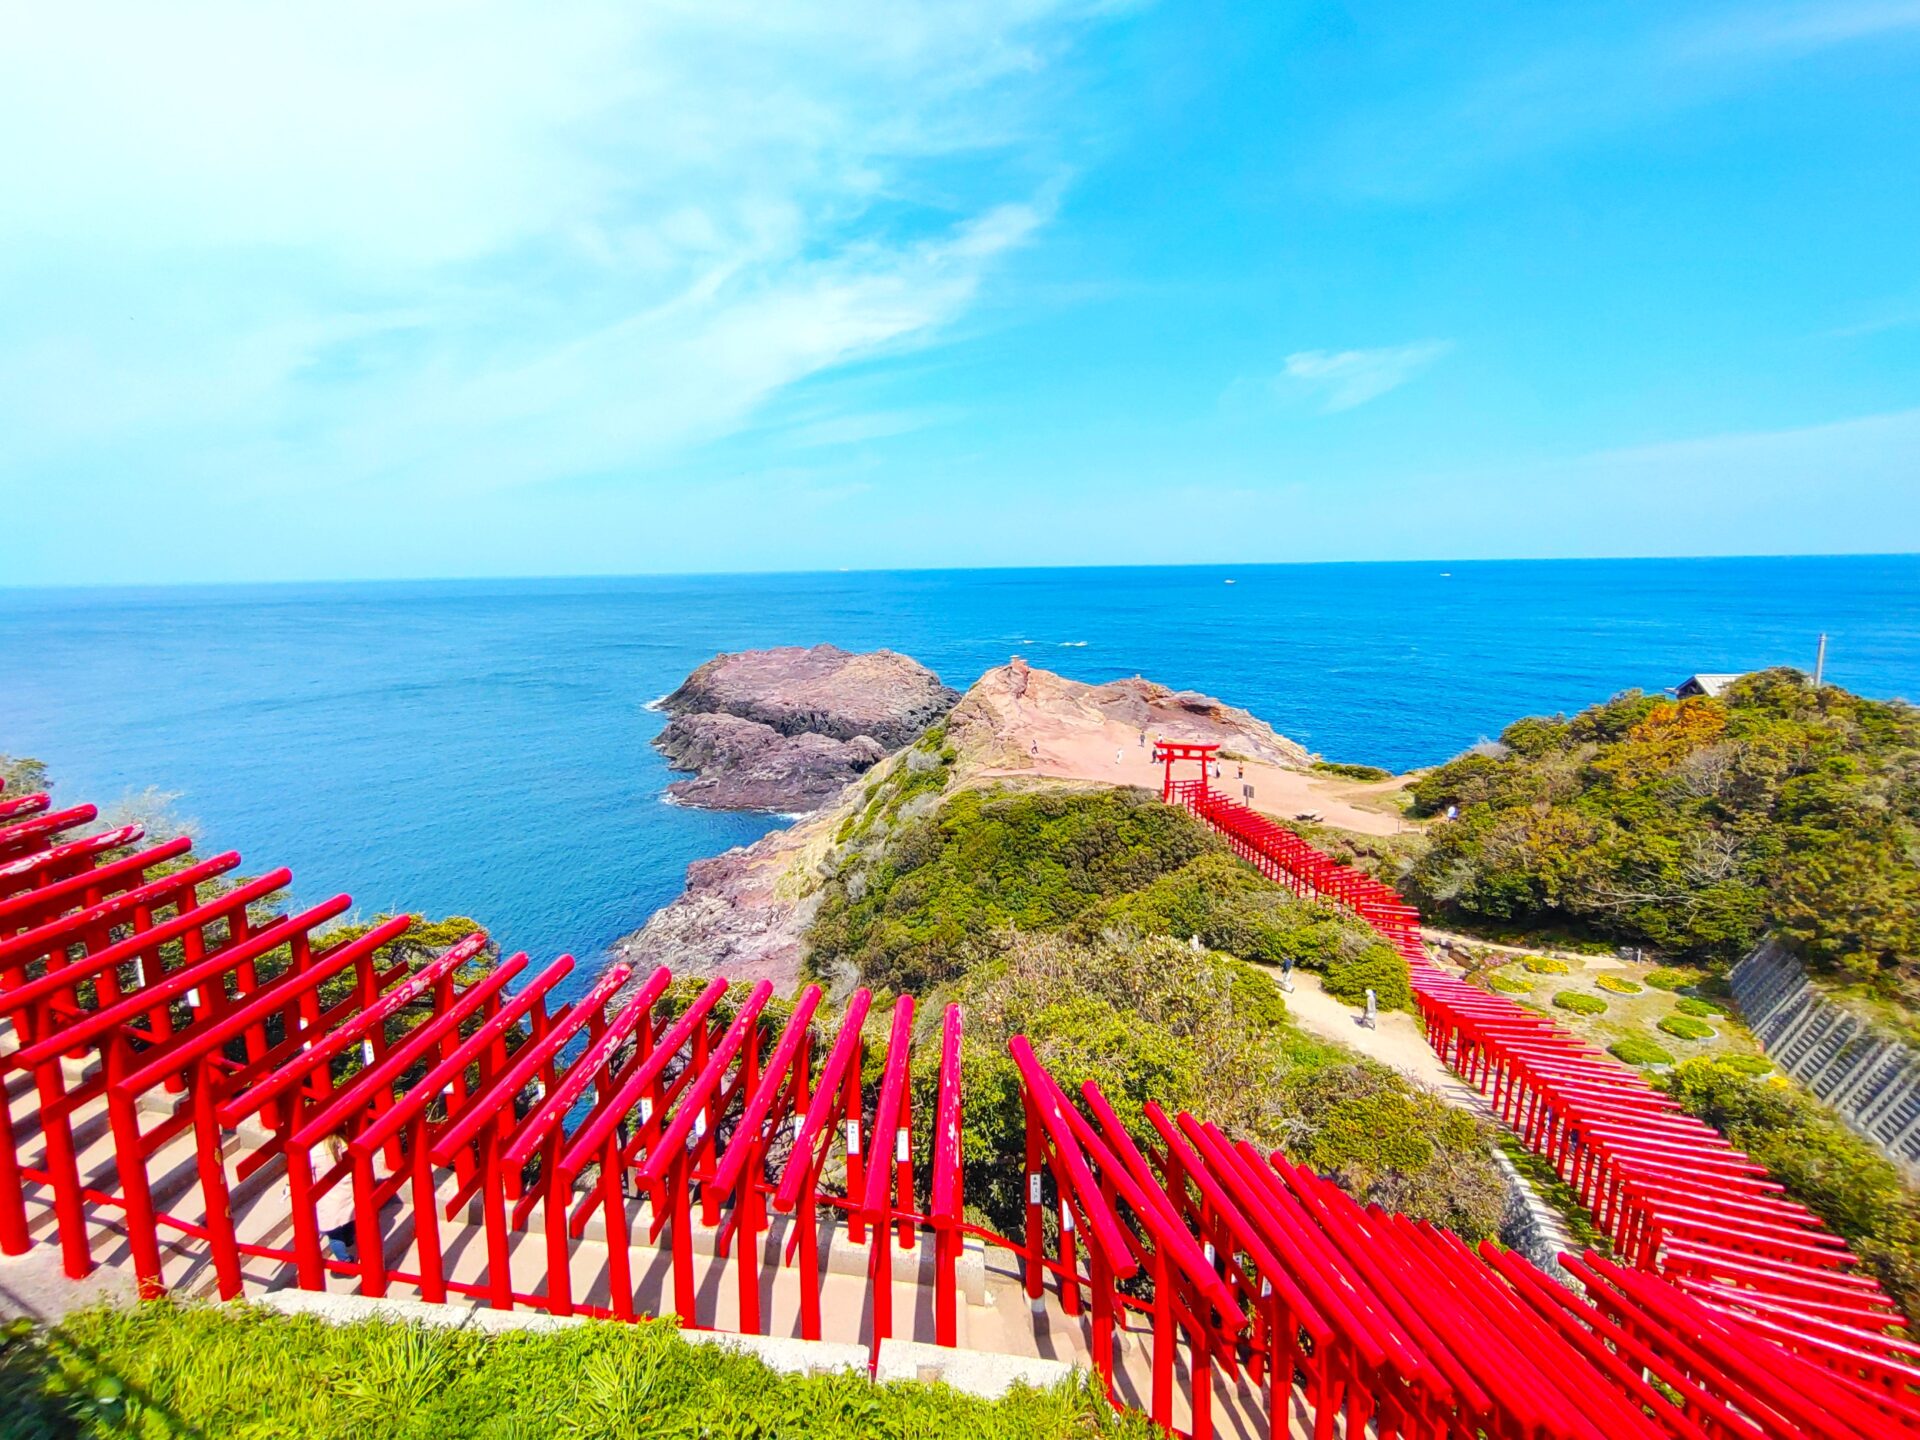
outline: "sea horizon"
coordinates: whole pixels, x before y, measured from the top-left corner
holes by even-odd
[[[1405,567],[1439,565],[1483,566],[1858,561],[1920,559],[1920,550],[1601,555],[1378,558],[1337,558],[1245,561],[1217,560],[1106,563],[849,566],[723,570],[653,570],[490,574],[315,577],[17,584],[0,579],[0,594],[222,590],[264,587],[432,586],[500,583],[557,584],[659,579],[720,579],[800,577],[847,575],[954,575],[984,573],[1041,573],[1182,570]]]
[[[298,900],[350,891],[362,916],[399,909],[473,915],[510,949],[578,955],[584,984],[612,943],[680,892],[686,865],[789,822],[775,815],[718,813],[660,803],[672,774],[650,742],[667,718],[650,706],[713,653],[782,644],[898,649],[961,689],[1012,654],[1083,681],[1137,675],[1240,705],[1326,758],[1406,769],[1445,760],[1524,714],[1574,710],[1627,688],[1669,688],[1690,674],[1789,664],[1811,671],[1820,633],[1829,635],[1827,679],[1878,698],[1920,695],[1920,555],[1021,567],[1017,568],[5,589],[0,592],[0,647],[10,679],[0,692],[0,750],[45,760],[64,799],[109,805],[151,789],[169,795],[206,850],[239,849],[251,870],[290,865]]]

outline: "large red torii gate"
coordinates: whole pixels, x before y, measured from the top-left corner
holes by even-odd
[[[1162,800],[1193,805],[1202,802],[1211,794],[1209,782],[1210,771],[1217,760],[1221,747],[1218,743],[1200,743],[1157,740],[1153,754],[1163,766]],[[1184,762],[1198,762],[1198,780],[1176,780],[1174,772],[1175,765]]]

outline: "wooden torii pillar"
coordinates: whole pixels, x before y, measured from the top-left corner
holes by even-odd
[[[1174,766],[1178,761],[1199,761],[1198,795],[1204,797],[1208,792],[1209,767],[1213,764],[1220,749],[1219,743],[1205,744],[1163,741],[1156,742],[1156,749],[1164,765],[1163,801],[1172,801],[1176,794],[1176,783],[1185,791],[1191,782],[1176,782],[1174,778]]]

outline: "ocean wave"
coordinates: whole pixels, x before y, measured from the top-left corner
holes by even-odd
[[[1090,643],[1085,640],[1058,642],[1059,646],[1063,648],[1084,648]]]
[[[671,696],[671,691],[645,703],[641,708],[646,711],[658,713],[664,711],[664,704]]]

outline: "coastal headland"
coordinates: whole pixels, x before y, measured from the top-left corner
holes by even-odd
[[[726,654],[704,664],[660,704],[675,716],[656,744],[700,775],[668,787],[675,799],[710,807],[812,811],[794,825],[690,866],[684,893],[615,945],[618,956],[641,967],[671,961],[676,972],[768,981],[787,991],[802,977],[806,932],[818,910],[823,886],[843,862],[848,830],[871,787],[902,769],[927,768],[938,758],[917,742],[939,727],[946,784],[910,803],[905,819],[968,787],[1159,787],[1162,772],[1153,757],[1156,740],[1215,743],[1222,747],[1221,787],[1268,813],[1378,836],[1410,827],[1396,802],[1404,781],[1359,782],[1314,771],[1310,752],[1245,710],[1199,692],[1174,690],[1139,676],[1088,685],[1014,659],[987,671],[957,699],[925,666],[887,650],[857,656],[827,645]],[[882,738],[889,749],[864,759]]]

